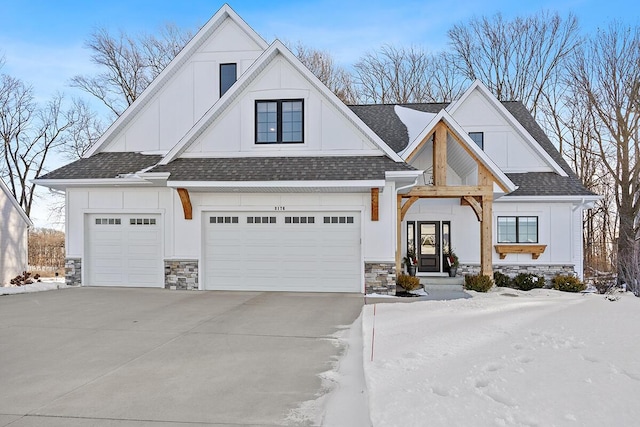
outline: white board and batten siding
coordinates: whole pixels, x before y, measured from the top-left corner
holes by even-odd
[[[335,292],[362,292],[361,220],[359,211],[319,212],[204,212],[204,289],[213,290]]]
[[[93,286],[164,287],[161,216],[156,214],[136,214],[90,214],[86,216],[86,260],[85,271],[86,285]]]

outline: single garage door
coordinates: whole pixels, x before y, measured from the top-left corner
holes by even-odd
[[[160,216],[148,214],[120,215],[94,215],[88,215],[87,222],[87,251],[85,264],[87,270],[85,274],[87,285],[93,286],[163,287],[162,237],[161,233]]]
[[[219,213],[205,213],[205,253],[204,260],[205,288],[212,290],[246,290],[324,292],[362,292],[361,285],[360,212],[234,212]]]

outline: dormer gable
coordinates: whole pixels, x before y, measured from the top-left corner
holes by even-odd
[[[543,172],[553,172],[563,176],[567,176],[566,172],[505,107],[502,103],[495,98],[484,84],[477,79],[461,97],[446,108],[449,113],[462,128],[468,133],[478,135],[483,142],[483,150],[500,168],[503,172],[510,173]]]
[[[179,157],[326,156],[351,156],[355,155],[376,156],[386,155],[397,162],[401,162],[400,157],[394,152],[299,61],[280,41],[276,40],[255,62],[230,90],[208,111],[164,158],[160,164],[166,164]],[[294,108],[294,126],[301,126],[301,133],[295,135],[294,141],[283,137],[286,108]],[[262,124],[268,125],[275,134],[272,142],[258,134]],[[272,118],[262,123],[259,109],[271,110]]]

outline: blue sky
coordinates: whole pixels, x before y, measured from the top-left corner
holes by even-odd
[[[309,46],[328,50],[340,64],[350,65],[364,53],[373,50],[386,43],[397,45],[420,45],[429,50],[439,50],[446,47],[446,32],[453,24],[463,22],[474,16],[491,15],[499,11],[506,17],[529,14],[542,10],[558,11],[562,16],[572,12],[577,15],[585,31],[591,31],[613,19],[633,24],[638,24],[640,9],[636,0],[609,0],[540,0],[520,1],[516,0],[400,1],[339,1],[333,0],[256,2],[240,0],[228,2],[251,26],[269,42],[276,38],[292,42],[300,41]],[[190,0],[176,1],[148,0],[75,1],[67,0],[0,0],[3,19],[0,28],[0,55],[4,55],[6,63],[0,71],[10,74],[32,84],[38,95],[44,98],[56,91],[74,92],[66,86],[69,78],[76,74],[90,72],[94,69],[89,58],[90,53],[83,47],[84,41],[95,27],[104,27],[113,31],[123,30],[130,33],[153,32],[163,23],[172,22],[184,28],[197,29],[218,10],[223,2],[207,0]]]
[[[459,0],[455,1],[379,0],[360,1],[330,0],[274,0],[266,2],[240,0],[229,2],[230,6],[252,27],[270,43],[275,38],[295,43],[299,41],[308,46],[328,50],[341,65],[349,66],[366,52],[374,50],[385,44],[400,46],[416,45],[432,51],[446,49],[446,32],[452,25],[464,22],[475,16],[491,15],[500,12],[507,18],[535,13],[541,10],[558,11],[563,17],[572,12],[578,17],[584,32],[592,32],[614,20],[635,25],[640,23],[640,6],[636,0]],[[172,22],[183,28],[197,30],[222,6],[223,2],[207,0],[0,0],[1,23],[0,28],[0,58],[4,57],[5,63],[0,71],[21,79],[33,87],[38,100],[44,101],[57,91],[67,95],[87,97],[83,93],[68,87],[68,80],[75,75],[92,73],[96,70],[90,59],[90,52],[84,48],[84,42],[95,28],[103,27],[114,33],[120,30],[133,34],[144,32],[152,33],[165,23]],[[46,206],[49,198],[43,197],[35,202],[32,216],[36,226],[61,227],[48,218]],[[60,155],[51,159],[49,167],[54,168],[68,162]]]

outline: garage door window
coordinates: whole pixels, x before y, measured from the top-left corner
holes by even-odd
[[[311,224],[315,223],[315,217],[312,216],[308,217],[304,216],[298,217],[299,216],[293,217],[288,216],[286,217],[285,218],[285,223],[288,224]]]
[[[217,217],[210,217],[208,221],[212,224],[218,223],[216,224],[238,224],[238,217],[236,216],[221,216]]]
[[[156,219],[154,218],[130,218],[130,225],[156,225]]]
[[[252,224],[274,224],[278,221],[276,221],[276,217],[269,217],[265,216],[263,217],[257,217],[259,216],[254,217],[250,216],[251,217],[247,217],[247,223]]]
[[[330,217],[326,216],[324,218],[324,223],[327,224],[353,224],[354,220],[354,216],[340,216],[338,217],[334,216]]]
[[[117,218],[96,218],[95,220],[95,224],[98,225],[120,225],[121,223],[121,219]]]

